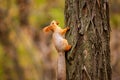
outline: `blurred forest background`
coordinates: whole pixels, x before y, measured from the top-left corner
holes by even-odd
[[[47,26],[51,21],[52,20],[56,20],[60,22],[60,26],[64,28],[64,0],[0,0],[0,80],[55,80],[56,78],[56,69],[57,63],[56,65],[57,60],[57,56],[56,51],[52,44],[51,43],[51,33],[49,34],[45,34],[41,31],[43,27]],[[111,33],[111,40],[110,44],[111,48],[111,64],[113,72],[112,76],[112,80],[120,80],[120,0],[110,0],[110,13]]]

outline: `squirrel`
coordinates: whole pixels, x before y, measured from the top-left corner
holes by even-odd
[[[69,45],[67,40],[66,40],[64,36],[65,36],[65,33],[71,28],[67,27],[63,29],[57,25],[59,25],[59,23],[57,21],[53,20],[50,24],[51,25],[49,25],[44,28],[43,29],[44,32],[48,32],[52,31],[54,33],[52,34],[53,44],[54,44],[56,49],[58,53],[58,58],[57,73],[57,80],[66,80],[66,69],[65,56],[65,52],[70,50],[71,49],[71,45]]]

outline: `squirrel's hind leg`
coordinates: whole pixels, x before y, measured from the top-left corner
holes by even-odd
[[[65,38],[63,42],[64,50],[65,51],[69,51],[71,48],[71,44],[70,46]]]
[[[71,49],[71,45],[68,45],[65,47],[65,51],[69,51]]]

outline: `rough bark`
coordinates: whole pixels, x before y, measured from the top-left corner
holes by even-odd
[[[70,52],[66,53],[67,71],[67,80],[111,80],[111,76],[110,57],[110,50],[109,46],[110,38],[110,34],[109,15],[109,9],[108,0],[66,0],[65,3],[65,20],[66,26],[70,26],[70,30],[66,36],[69,42],[70,44],[71,42],[72,48]]]

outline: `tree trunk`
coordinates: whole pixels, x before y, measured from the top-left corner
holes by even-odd
[[[111,76],[110,57],[110,50],[109,46],[110,38],[110,34],[109,15],[109,9],[108,0],[66,0],[65,3],[65,19],[66,25],[70,27],[70,31],[68,32],[66,36],[69,42],[72,46],[72,50],[67,53],[66,54],[66,60],[67,66],[66,64],[67,70],[67,80],[111,80]]]
[[[17,0],[17,1],[19,8],[19,15],[20,23],[21,27],[28,27],[29,23],[28,19],[30,10],[30,2],[32,1],[28,0]]]

